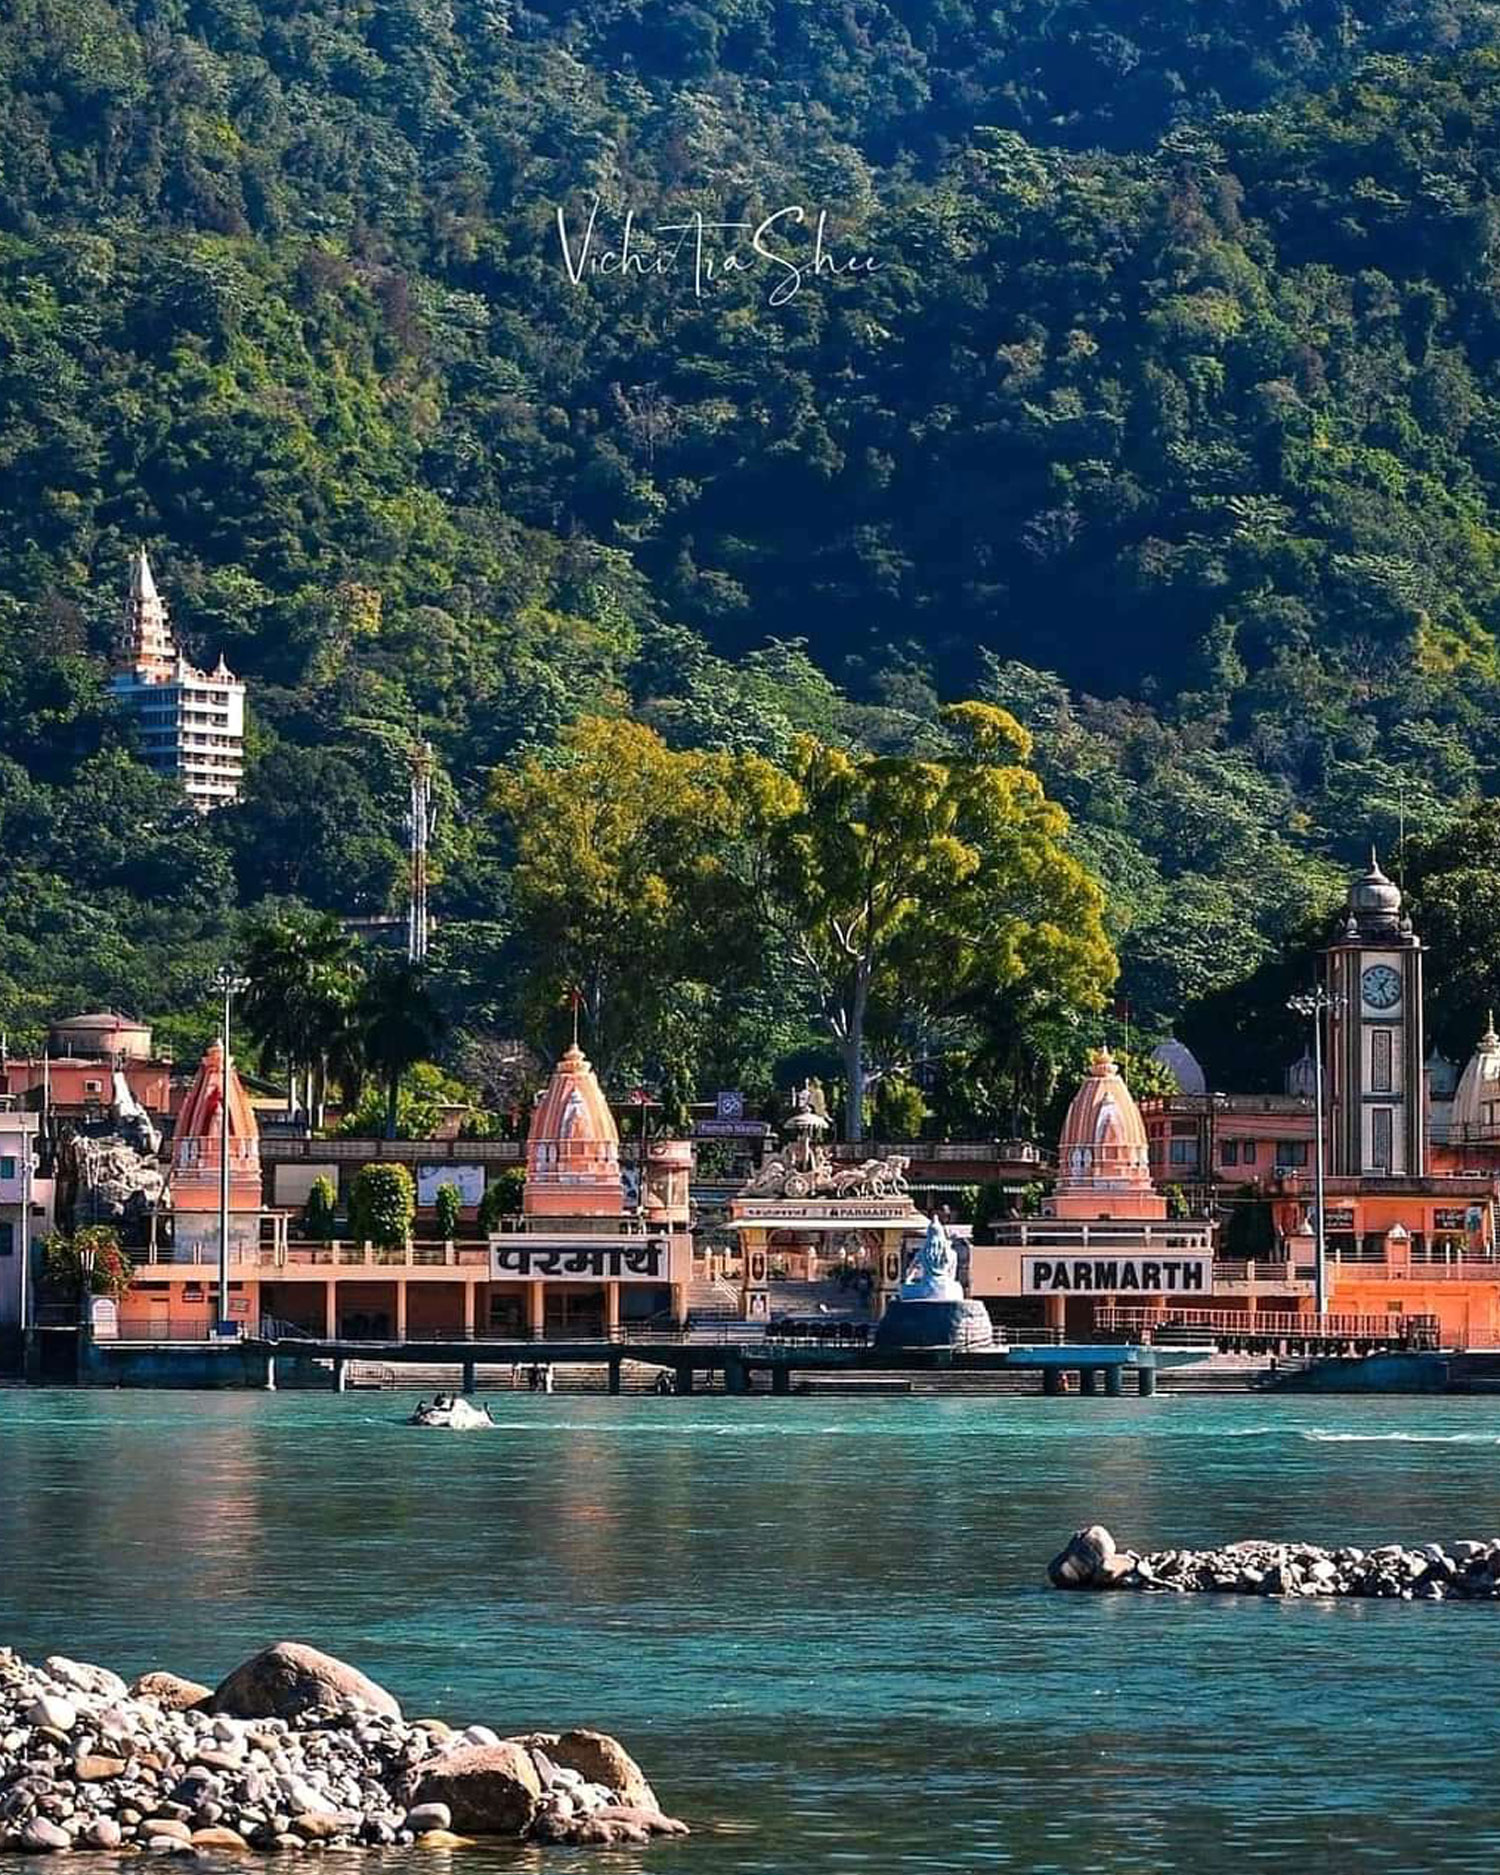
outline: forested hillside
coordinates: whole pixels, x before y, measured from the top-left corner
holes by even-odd
[[[201,1028],[203,982],[245,913],[273,901],[368,913],[400,900],[403,738],[420,716],[443,764],[437,893],[443,990],[465,1030],[506,1031],[537,1007],[497,784],[581,717],[632,715],[676,748],[792,761],[797,737],[889,755],[942,751],[941,699],[998,702],[1031,731],[1040,782],[1073,816],[1072,849],[1098,874],[1136,1023],[1159,1029],[1242,981],[1322,909],[1368,841],[1439,832],[1491,785],[1497,759],[1500,423],[1496,192],[1500,157],[1500,9],[1482,2],[1281,6],[1074,4],[577,6],[19,0],[0,27],[0,1025],[28,1032],[57,1004],[111,1000]],[[250,679],[254,726],[246,802],[201,824],[135,762],[103,688],[130,547],[148,544],[183,641]],[[778,223],[775,262],[694,282],[692,270],[568,274],[557,212],[577,245],[595,197],[607,239],[692,217],[752,224],[793,204],[828,212],[827,246],[877,265],[772,296],[812,254],[812,227]],[[782,957],[747,1006],[790,1057],[819,1037]],[[651,1073],[667,1042],[646,1035],[619,1072]],[[714,1071],[775,1077],[767,1050]],[[1012,1051],[1043,1047],[1017,1012]]]

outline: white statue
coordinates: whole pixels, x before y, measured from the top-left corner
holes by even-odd
[[[117,1066],[112,1073],[112,1113],[117,1132],[136,1151],[149,1156],[160,1154],[161,1135],[144,1107],[135,1097],[122,1070]]]
[[[957,1279],[957,1258],[946,1230],[940,1219],[935,1216],[930,1219],[922,1244],[906,1270],[900,1293],[902,1301],[927,1301],[960,1302],[965,1300],[963,1288]]]

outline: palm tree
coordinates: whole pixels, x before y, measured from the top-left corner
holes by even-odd
[[[357,1014],[363,1040],[363,1061],[381,1079],[386,1092],[385,1138],[396,1138],[400,1082],[410,1067],[434,1054],[446,1024],[430,990],[427,972],[421,964],[393,958],[381,961],[368,974],[358,997]]]
[[[347,1044],[361,979],[352,943],[344,934],[336,917],[295,908],[252,923],[245,950],[247,985],[241,1006],[244,1022],[265,1053],[286,1067],[290,1111],[297,1112],[302,1092],[316,1122],[320,1123],[331,1063],[336,1080],[358,1079]]]

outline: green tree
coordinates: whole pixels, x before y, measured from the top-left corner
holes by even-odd
[[[293,908],[250,922],[244,956],[247,985],[240,1004],[243,1021],[264,1052],[287,1069],[289,1109],[310,1112],[319,1125],[329,1079],[338,1077],[347,1085],[357,1080],[360,1051],[355,1013],[361,978],[352,945],[334,916]]]
[[[1096,884],[1063,844],[1068,822],[1025,765],[1031,738],[1005,711],[967,703],[942,712],[955,741],[946,761],[859,757],[815,743],[804,744],[797,776],[803,801],[774,832],[775,880],[790,948],[815,987],[829,1032],[838,1044],[849,1085],[845,1128],[850,1139],[861,1138],[871,1024],[933,1019],[1035,983],[1053,998],[1086,1009],[1100,1009],[1117,969],[1102,923],[1103,899]]]
[[[880,1078],[869,1101],[871,1128],[877,1138],[896,1140],[914,1140],[920,1136],[927,1114],[926,1102],[919,1087],[897,1074],[888,1074]]]
[[[410,1238],[416,1210],[415,1185],[408,1167],[398,1163],[381,1163],[364,1166],[357,1175],[351,1192],[350,1213],[351,1233],[357,1241],[367,1241],[381,1248],[399,1248]]]
[[[488,1183],[478,1208],[478,1223],[480,1231],[487,1235],[497,1230],[501,1219],[519,1215],[522,1209],[525,1175],[521,1167],[507,1167]]]
[[[134,1278],[134,1265],[121,1246],[118,1235],[110,1226],[88,1226],[69,1236],[54,1230],[44,1239],[42,1281],[48,1295],[61,1302],[81,1302],[84,1291],[86,1262],[92,1263],[89,1294],[121,1300],[130,1291]]]
[[[593,1053],[606,1073],[630,1046],[650,1037],[675,986],[684,980],[711,976],[719,987],[743,974],[756,954],[756,861],[764,846],[746,832],[790,806],[791,789],[761,757],[672,751],[654,731],[626,720],[584,717],[563,735],[559,760],[527,759],[517,770],[496,774],[492,799],[511,827],[517,853],[513,889],[531,972],[533,1013],[559,1005],[574,988],[585,998]]]
[[[363,1057],[385,1091],[385,1138],[396,1138],[402,1080],[409,1070],[434,1053],[446,1027],[425,968],[404,959],[382,959],[368,974],[358,996],[354,1015],[362,1040]]]
[[[1493,1012],[1500,1009],[1500,955],[1495,936],[1500,927],[1500,802],[1486,801],[1473,809],[1447,833],[1409,843],[1406,867],[1414,925],[1431,954],[1425,974],[1431,1028],[1454,1058],[1466,1059]]]
[[[302,1222],[305,1235],[312,1241],[328,1241],[333,1237],[336,1226],[337,1193],[333,1181],[325,1176],[320,1176],[312,1182],[304,1209]]]
[[[458,1233],[462,1201],[458,1187],[451,1183],[445,1182],[438,1186],[434,1201],[435,1224],[439,1236],[446,1241],[454,1239]]]

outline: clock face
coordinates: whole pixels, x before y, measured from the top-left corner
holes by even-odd
[[[1372,1008],[1383,1011],[1392,1009],[1400,1002],[1402,990],[1400,974],[1392,967],[1385,964],[1377,964],[1365,970],[1362,977],[1362,993],[1365,1004]]]

